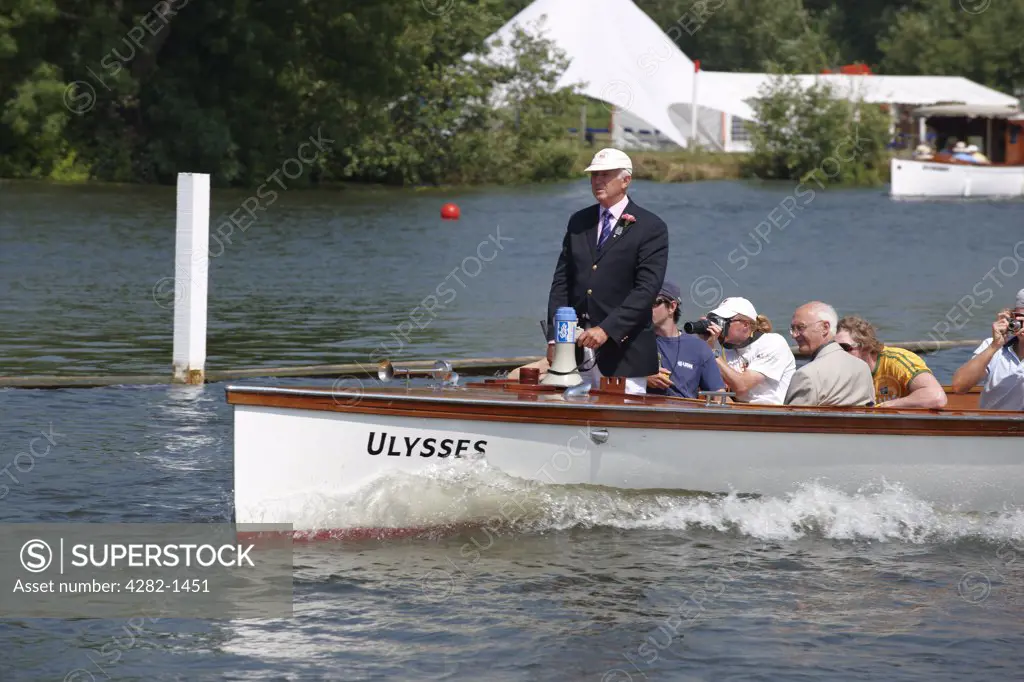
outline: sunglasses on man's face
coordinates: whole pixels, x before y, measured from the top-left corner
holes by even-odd
[[[667,299],[661,298],[657,298],[654,303],[654,308],[660,305],[664,305],[667,307],[670,305],[671,301]]]
[[[843,342],[837,343],[844,351],[849,352],[859,348],[861,346]]]

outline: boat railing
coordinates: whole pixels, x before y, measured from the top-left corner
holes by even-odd
[[[704,398],[704,405],[708,407],[712,406],[725,407],[731,406],[727,399],[731,399],[735,400],[736,393],[722,390],[720,391],[698,391],[698,398]]]

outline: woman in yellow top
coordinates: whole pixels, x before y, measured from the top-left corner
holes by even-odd
[[[876,406],[890,408],[924,408],[939,409],[946,406],[947,398],[944,390],[921,358],[916,354],[906,349],[884,346],[877,337],[874,327],[864,319],[854,316],[846,316],[839,321],[835,341],[848,352],[862,360],[871,368],[876,394]]]
[[[967,154],[973,156],[976,162],[983,165],[990,165],[991,162],[986,155],[982,153],[976,145],[968,145],[965,150]]]

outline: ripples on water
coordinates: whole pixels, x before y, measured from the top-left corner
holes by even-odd
[[[937,509],[891,485],[850,496],[809,482],[784,499],[708,499],[685,495],[528,484],[478,466],[440,469],[427,478],[382,480],[349,496],[305,500],[292,510],[324,528],[341,511],[359,510],[368,524],[390,522],[440,526],[422,538],[304,544],[295,553],[295,618],[288,620],[217,622],[166,620],[125,632],[126,620],[7,621],[0,625],[6,680],[60,680],[81,667],[97,679],[131,680],[498,679],[692,680],[749,679],[1012,679],[1023,634],[1019,616],[1024,598],[1024,512],[980,516]],[[39,430],[51,429],[56,446],[14,485],[0,507],[5,521],[223,522],[231,518],[231,412],[223,400],[223,384],[199,388],[159,387],[53,391],[0,391],[0,411],[9,425],[0,457],[9,457]],[[512,513],[507,500],[521,500]]]
[[[985,516],[933,508],[893,483],[849,496],[810,481],[780,499],[703,498],[681,495],[524,484],[487,469],[440,469],[427,479],[385,479],[351,495],[287,502],[295,513],[326,528],[337,514],[357,512],[368,522],[432,523],[441,528],[425,537],[300,545],[295,552],[295,617],[288,620],[218,622],[171,620],[145,624],[140,633],[118,620],[8,620],[0,623],[0,680],[315,680],[326,679],[577,680],[1018,680],[1024,640],[1024,514],[1018,509]],[[564,217],[589,199],[585,182],[513,192],[483,192],[457,197],[465,217],[457,223],[439,223],[437,194],[329,195],[292,193],[212,264],[210,367],[360,360],[499,223],[515,239],[427,329],[417,333],[417,357],[538,353],[538,323]],[[9,305],[0,310],[0,349],[4,373],[167,372],[170,353],[170,311],[153,301],[153,285],[173,273],[173,190],[60,189],[1,185],[0,282]],[[222,385],[50,391],[0,390],[0,467],[40,431],[52,430],[55,445],[0,500],[0,521],[224,522],[232,517],[232,429]],[[889,338],[921,338],[1020,238],[1022,204],[893,204],[876,192],[828,192],[739,271],[716,273],[725,294],[746,293],[782,328],[794,306],[813,296],[876,319]],[[673,235],[673,271],[684,287],[719,264],[788,191],[723,183],[682,186],[638,183],[638,201],[668,217]],[[926,358],[944,382],[968,352],[952,350]],[[956,337],[981,338],[998,303],[993,299]],[[212,215],[232,210],[244,197],[221,193]],[[502,505],[514,494],[523,504],[510,523]],[[1024,275],[1004,279],[1002,295],[1024,286]]]
[[[586,181],[566,184],[448,194],[437,192],[287,192],[244,233],[236,232],[230,243],[211,242],[208,359],[209,369],[361,361],[385,342],[396,356],[423,358],[539,354],[544,345],[538,321],[544,316],[550,280],[568,215],[592,201]],[[1019,256],[1024,202],[892,202],[881,189],[820,191],[792,220],[777,208],[793,187],[781,185],[758,187],[738,183],[660,184],[637,181],[633,198],[667,220],[671,238],[669,275],[684,289],[684,320],[708,311],[723,295],[746,295],[783,330],[796,306],[816,297],[833,303],[841,314],[865,314],[889,340],[924,339],[950,315],[949,339],[986,337],[994,314],[1024,285]],[[174,188],[60,188],[29,183],[0,183],[0,293],[9,304],[0,308],[0,353],[7,373],[166,373],[171,351],[174,266]],[[242,192],[216,191],[211,212],[212,232],[247,197]],[[448,199],[460,203],[460,221],[440,221],[439,206]],[[432,294],[442,301],[432,316],[417,307]],[[757,226],[771,216],[779,224],[769,232]]]

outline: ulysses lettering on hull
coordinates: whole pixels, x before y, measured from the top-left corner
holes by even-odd
[[[487,440],[458,439],[430,437],[397,437],[384,432],[370,431],[367,442],[367,453],[372,456],[384,454],[387,448],[386,456],[402,456],[411,457],[415,455],[427,458],[434,456],[441,458],[452,456],[456,458],[462,458],[464,453],[470,454],[470,446],[475,454],[484,456]]]

